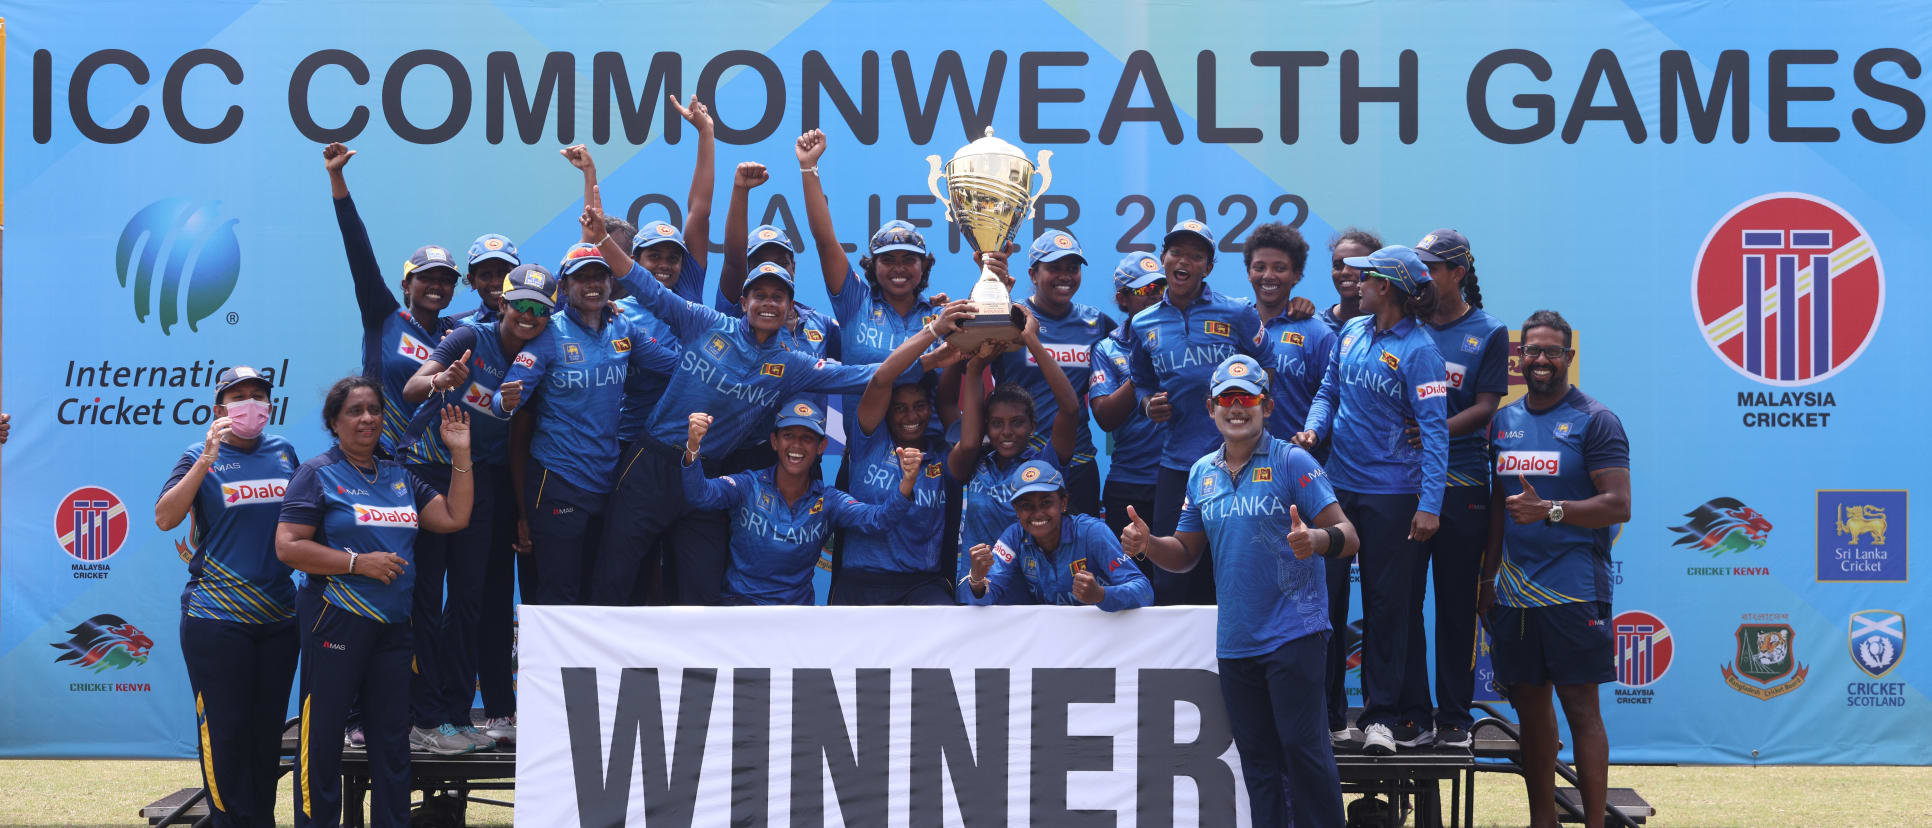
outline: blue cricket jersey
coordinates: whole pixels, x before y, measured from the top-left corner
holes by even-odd
[[[1024,302],[1039,321],[1040,342],[1067,375],[1080,406],[1075,453],[1068,466],[1092,463],[1095,452],[1085,394],[1093,369],[1090,363],[1092,347],[1115,331],[1116,322],[1098,309],[1077,302],[1061,317],[1053,317],[1041,311],[1029,297]],[[992,363],[993,374],[997,381],[1017,383],[1033,397],[1039,434],[1050,441],[1059,406],[1039,366],[1030,351],[1018,350],[1001,354]]]
[[[1478,393],[1508,394],[1508,327],[1481,309],[1472,307],[1464,316],[1440,328],[1430,325],[1428,329],[1445,363],[1447,395],[1446,417],[1453,417],[1473,405]],[[1488,486],[1490,458],[1486,427],[1449,440],[1447,486]]]
[[[373,477],[350,463],[337,446],[303,464],[291,477],[279,516],[279,522],[316,527],[313,541],[329,547],[362,554],[381,551],[397,555],[407,562],[399,576],[389,585],[360,574],[308,575],[303,588],[335,607],[383,623],[404,623],[410,618],[415,571],[413,545],[419,530],[418,511],[440,495],[397,462],[378,459]]]
[[[1324,322],[1314,318],[1291,321],[1285,311],[1264,322],[1266,345],[1272,352],[1271,358],[1262,361],[1271,371],[1269,390],[1274,405],[1266,425],[1270,435],[1287,440],[1301,430],[1314,397],[1318,392],[1332,351],[1335,332]]]
[[[433,330],[427,330],[398,302],[383,281],[382,272],[352,198],[346,197],[333,201],[351,273],[363,328],[361,346],[363,375],[378,380],[383,390],[384,418],[380,447],[392,456],[398,455],[414,406],[403,400],[402,389],[445,335],[459,323],[447,315],[436,319]]]
[[[1109,434],[1110,462],[1107,480],[1111,482],[1139,485],[1155,485],[1164,445],[1164,424],[1151,421],[1138,403],[1126,422]],[[1129,380],[1129,344],[1124,338],[1127,330],[1123,328],[1094,344],[1090,361],[1092,371],[1087,397],[1089,405],[1096,399],[1111,395]],[[1136,387],[1136,400],[1145,400],[1146,392]]]
[[[706,479],[699,463],[681,467],[687,499],[699,510],[729,510],[732,515],[729,565],[723,592],[762,605],[812,605],[812,573],[831,528],[874,534],[905,517],[913,502],[899,496],[880,504],[866,504],[840,490],[812,480],[806,494],[796,502],[786,502],[777,485],[773,468],[738,473],[721,478]]]
[[[1315,516],[1336,500],[1324,470],[1309,453],[1281,439],[1264,435],[1245,468],[1230,469],[1225,462],[1224,447],[1200,459],[1190,471],[1186,495],[1176,532],[1205,532],[1213,564],[1218,606],[1217,655],[1221,658],[1243,658],[1269,653],[1291,640],[1329,630],[1325,559],[1317,556],[1297,560],[1287,540],[1292,524],[1288,507],[1295,506],[1304,522],[1312,527]]]
[[[1628,440],[1619,418],[1599,402],[1573,387],[1555,407],[1542,411],[1531,410],[1523,398],[1500,407],[1491,422],[1495,475],[1508,497],[1522,493],[1521,479],[1528,478],[1542,500],[1583,501],[1599,493],[1590,476],[1593,471],[1629,468]],[[1611,601],[1610,561],[1614,526],[1596,529],[1542,522],[1521,524],[1505,519],[1504,555],[1497,587],[1498,602],[1510,607],[1539,607],[1566,603]]]
[[[1166,437],[1161,462],[1163,468],[1185,470],[1210,451],[1220,437],[1206,409],[1209,379],[1215,367],[1228,357],[1240,352],[1269,365],[1258,314],[1245,301],[1220,295],[1204,284],[1199,296],[1185,308],[1176,307],[1166,298],[1136,314],[1131,321],[1130,375],[1138,389],[1149,394],[1166,391],[1173,412],[1166,424]]]
[[[645,434],[650,415],[669,383],[669,372],[639,371],[628,373],[624,384],[617,437],[623,445],[633,443]],[[682,354],[682,345],[668,324],[638,303],[635,297],[628,296],[612,304],[632,325],[633,331],[655,340],[674,357]]]
[[[840,336],[840,359],[854,363],[881,363],[904,341],[938,318],[940,310],[921,295],[905,315],[900,315],[882,295],[876,295],[863,273],[850,264],[843,289],[830,297]],[[860,392],[845,394],[840,407],[842,412],[856,412]],[[845,441],[850,443],[856,435],[856,418],[847,418]]]
[[[1091,516],[1068,514],[1062,516],[1060,541],[1056,550],[1043,550],[1017,522],[1009,526],[993,546],[994,560],[984,597],[973,597],[970,586],[958,587],[964,602],[979,605],[1044,604],[1082,606],[1072,593],[1073,575],[1082,570],[1090,571],[1105,590],[1098,608],[1110,612],[1149,606],[1153,600],[1152,583],[1125,554],[1119,542],[1103,521]]]
[[[941,571],[940,560],[945,507],[947,445],[941,440],[928,438],[921,474],[916,481],[912,506],[905,516],[876,532],[853,531],[846,533],[841,561],[845,568],[898,573]],[[846,447],[850,463],[849,485],[852,495],[864,503],[885,504],[903,500],[898,491],[901,474],[888,427],[883,421],[868,435],[855,424],[856,441]]]
[[[1351,319],[1340,332],[1336,353],[1325,372],[1320,390],[1313,402],[1304,428],[1326,438],[1333,423],[1332,446],[1327,468],[1333,486],[1347,491],[1374,494],[1419,494],[1418,510],[1439,515],[1447,467],[1446,386],[1443,361],[1424,326],[1406,317],[1387,331],[1375,331],[1373,315]],[[1421,449],[1411,446],[1404,434],[1407,419],[1413,419],[1420,428]]]
[[[450,464],[450,454],[441,437],[440,417],[445,405],[461,405],[470,417],[471,455],[475,462],[500,465],[508,463],[509,420],[492,409],[492,399],[507,375],[514,355],[503,353],[498,319],[493,321],[470,321],[450,332],[432,354],[430,360],[449,367],[466,352],[470,352],[468,384],[459,388],[431,393],[412,415],[405,432],[403,459],[408,464]]]
[[[779,334],[786,348],[810,354],[816,357],[838,360],[841,352],[837,323],[830,317],[803,303],[795,302],[793,306],[797,320],[796,326],[788,325],[780,330]],[[714,298],[714,305],[719,312],[742,321],[744,317],[742,306],[725,301],[721,290]],[[827,395],[822,392],[803,395],[823,410],[830,411]],[[847,429],[847,433],[856,433],[856,427]],[[775,409],[769,420],[776,421]],[[770,431],[769,421],[763,431]]]
[[[280,562],[275,551],[275,531],[289,479],[299,462],[291,444],[281,437],[264,433],[251,451],[222,442],[215,462],[204,476],[190,506],[192,552],[186,556],[190,577],[180,597],[184,616],[247,623],[270,623],[293,618],[295,590],[290,567]],[[198,441],[187,446],[161,490],[162,496],[182,481],[202,453],[205,443]]]
[[[994,543],[1017,518],[1011,502],[1010,477],[1014,468],[1030,460],[1043,460],[1064,471],[1063,465],[1050,443],[1035,434],[1013,460],[1002,463],[992,448],[982,448],[973,466],[973,473],[963,488],[958,559],[954,581],[965,578],[970,569],[970,557],[967,553],[977,545]]]
[[[536,428],[530,448],[531,456],[574,486],[594,494],[606,494],[612,487],[619,455],[617,430],[626,380],[629,372],[669,373],[678,357],[651,338],[637,333],[625,317],[608,308],[600,330],[584,325],[573,307],[554,313],[550,325],[515,356],[505,382],[522,381],[525,389],[523,405],[536,405]],[[501,389],[491,397],[492,412],[503,415]]]

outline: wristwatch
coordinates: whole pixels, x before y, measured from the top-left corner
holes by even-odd
[[[1564,507],[1562,501],[1554,501],[1550,507],[1546,522],[1552,524],[1561,523],[1564,516]]]

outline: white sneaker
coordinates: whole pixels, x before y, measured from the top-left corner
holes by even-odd
[[[501,744],[514,745],[516,738],[516,719],[514,716],[490,718],[483,729],[484,734]]]
[[[1364,731],[1364,752],[1371,755],[1387,756],[1395,754],[1395,742],[1390,728],[1383,724],[1378,723],[1369,725]]]
[[[487,750],[494,750],[496,746],[496,740],[487,736],[473,725],[467,723],[454,726],[459,735],[470,740],[476,750],[480,751]]]
[[[1343,729],[1331,731],[1331,745],[1338,747],[1345,746],[1354,738],[1355,732],[1352,728],[1343,728]]]
[[[475,743],[457,731],[454,726],[446,723],[434,729],[426,729],[412,726],[409,737],[411,751],[422,751],[438,755],[450,756],[464,754],[476,750]]]

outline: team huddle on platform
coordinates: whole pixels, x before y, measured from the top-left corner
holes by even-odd
[[[780,226],[747,227],[748,193],[769,179],[762,163],[736,166],[714,296],[706,303],[715,141],[704,105],[677,106],[700,135],[684,220],[631,225],[604,213],[595,165],[584,146],[561,151],[586,182],[581,238],[551,271],[497,233],[480,236],[463,256],[426,244],[402,265],[401,302],[390,291],[344,177],[354,151],[335,143],[322,150],[361,320],[363,370],[328,389],[321,417],[332,447],[305,462],[270,423],[271,382],[244,364],[221,373],[214,424],[179,457],[155,508],[163,529],[194,520],[181,640],[195,694],[204,774],[217,824],[272,824],[282,719],[299,658],[298,825],[338,824],[343,746],[367,749],[377,825],[406,823],[410,750],[452,755],[514,742],[512,595],[532,604],[684,605],[811,604],[823,550],[832,549],[832,604],[1090,604],[1109,612],[1166,604],[1217,604],[1220,675],[1257,825],[1342,825],[1342,800],[1331,744],[1358,743],[1369,752],[1470,743],[1473,647],[1479,618],[1492,629],[1497,681],[1522,713],[1528,758],[1555,760],[1552,685],[1571,719],[1586,794],[1601,797],[1604,739],[1593,692],[1611,676],[1609,530],[1629,514],[1627,443],[1617,417],[1568,382],[1572,332],[1560,314],[1540,310],[1521,326],[1526,399],[1507,405],[1509,326],[1484,312],[1469,240],[1439,229],[1410,248],[1352,228],[1327,242],[1339,302],[1323,310],[1295,295],[1311,246],[1287,224],[1257,226],[1239,246],[1251,300],[1210,288],[1218,239],[1203,221],[1177,223],[1154,255],[1132,252],[1112,269],[1115,309],[1074,302],[1090,263],[1073,234],[1050,228],[1026,247],[972,258],[1010,283],[1031,282],[1020,341],[963,351],[946,343],[976,306],[928,291],[937,258],[913,224],[885,221],[855,263],[838,241],[819,171],[828,140],[815,129],[796,141],[809,233],[831,308],[795,302],[794,276],[809,257]],[[1351,559],[1360,564],[1362,714],[1350,724],[1344,686]],[[1422,607],[1432,577],[1436,658],[1431,685]],[[844,447],[835,481],[821,480],[821,458],[834,438]],[[475,311],[446,313],[464,281],[482,299]],[[480,687],[487,721],[472,723],[471,701]]]

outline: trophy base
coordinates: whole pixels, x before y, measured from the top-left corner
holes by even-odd
[[[985,342],[992,341],[1018,343],[1021,339],[1025,321],[1024,312],[1017,307],[1010,307],[1006,315],[980,314],[959,321],[957,330],[945,339],[947,343],[956,349],[970,354],[977,351]]]

